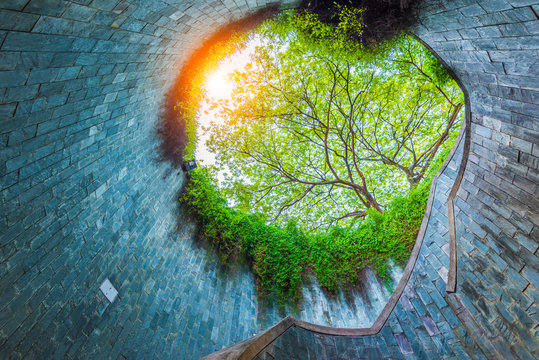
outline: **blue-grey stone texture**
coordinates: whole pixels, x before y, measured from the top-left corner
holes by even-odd
[[[184,216],[177,200],[184,180],[183,174],[159,159],[159,142],[155,130],[164,97],[185,60],[217,27],[272,3],[268,1],[150,0],[2,0],[0,10],[0,355],[13,358],[158,358],[195,359],[261,332],[284,316],[275,309],[264,309],[257,301],[252,279],[242,268],[228,274],[220,271],[210,253],[194,239],[193,224]],[[539,196],[539,1],[530,0],[422,0],[413,31],[445,61],[470,95],[471,146],[463,181],[455,199],[458,264],[457,293],[444,293],[448,266],[447,195],[457,174],[462,147],[440,180],[425,241],[408,287],[379,335],[368,337],[329,337],[292,327],[258,357],[267,359],[458,358],[539,359],[538,323],[539,275]],[[303,314],[337,326],[355,320],[345,307],[328,305],[326,314]],[[98,288],[107,277],[119,291],[119,298],[110,305]]]

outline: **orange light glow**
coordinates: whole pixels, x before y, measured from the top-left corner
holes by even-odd
[[[255,47],[260,43],[257,41],[251,41],[249,45],[243,50],[231,55],[223,61],[215,71],[207,76],[205,86],[206,95],[217,100],[223,100],[230,99],[234,88],[234,84],[230,79],[230,75],[237,71],[242,71],[246,68],[247,64],[251,62],[250,56],[254,53]]]
[[[229,99],[231,96],[233,88],[233,83],[229,80],[229,76],[230,72],[222,67],[218,69],[208,77],[206,84],[206,93],[208,96],[218,100],[225,99]]]
[[[210,134],[207,130],[212,124],[224,124],[226,120],[220,117],[218,110],[212,108],[211,104],[217,100],[231,100],[234,89],[234,83],[230,78],[233,73],[237,71],[245,71],[246,67],[251,61],[250,57],[254,52],[256,46],[260,44],[258,41],[251,41],[245,49],[234,54],[222,61],[217,69],[206,77],[203,90],[207,98],[200,103],[199,111],[197,133],[197,140],[196,159],[205,166],[215,165],[216,160],[215,155],[207,149],[206,142],[209,140]],[[225,181],[222,174],[218,176],[220,182]]]

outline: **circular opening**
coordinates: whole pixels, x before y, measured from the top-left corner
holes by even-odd
[[[382,310],[401,275],[418,233],[428,197],[430,181],[445,160],[459,131],[463,96],[458,86],[436,58],[412,36],[403,34],[375,45],[361,42],[364,10],[340,6],[335,14],[336,21],[326,23],[311,12],[287,11],[267,21],[248,34],[229,35],[228,42],[215,47],[211,62],[214,70],[222,57],[231,56],[219,68],[198,78],[198,108],[188,105],[182,108],[189,140],[184,153],[184,161],[197,157],[198,168],[190,171],[189,180],[181,200],[198,220],[202,233],[215,247],[222,264],[231,265],[241,258],[246,259],[255,276],[258,295],[282,306],[315,303],[321,298],[363,308],[369,315],[346,326],[368,326]],[[342,326],[329,317],[314,322]],[[309,293],[303,286],[314,283]]]

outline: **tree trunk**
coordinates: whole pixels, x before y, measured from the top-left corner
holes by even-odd
[[[368,207],[371,207],[375,209],[380,213],[384,212],[383,211],[380,205],[369,192],[365,192],[364,196],[366,201],[370,206]]]

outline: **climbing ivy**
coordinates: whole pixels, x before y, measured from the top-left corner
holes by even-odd
[[[258,293],[263,299],[275,298],[283,305],[289,302],[297,303],[300,299],[300,286],[303,278],[310,276],[316,277],[320,285],[330,293],[335,293],[341,288],[346,289],[359,283],[359,271],[368,266],[372,267],[381,279],[389,280],[389,260],[401,265],[406,262],[415,241],[425,209],[431,181],[425,181],[405,195],[395,198],[382,214],[373,211],[357,226],[352,228],[334,227],[327,232],[317,233],[306,232],[293,221],[283,226],[267,224],[262,214],[247,214],[229,206],[215,185],[215,181],[205,167],[191,172],[186,186],[180,199],[188,211],[198,222],[200,234],[209,240],[216,252],[221,264],[231,267],[242,258],[250,264],[255,276]]]

